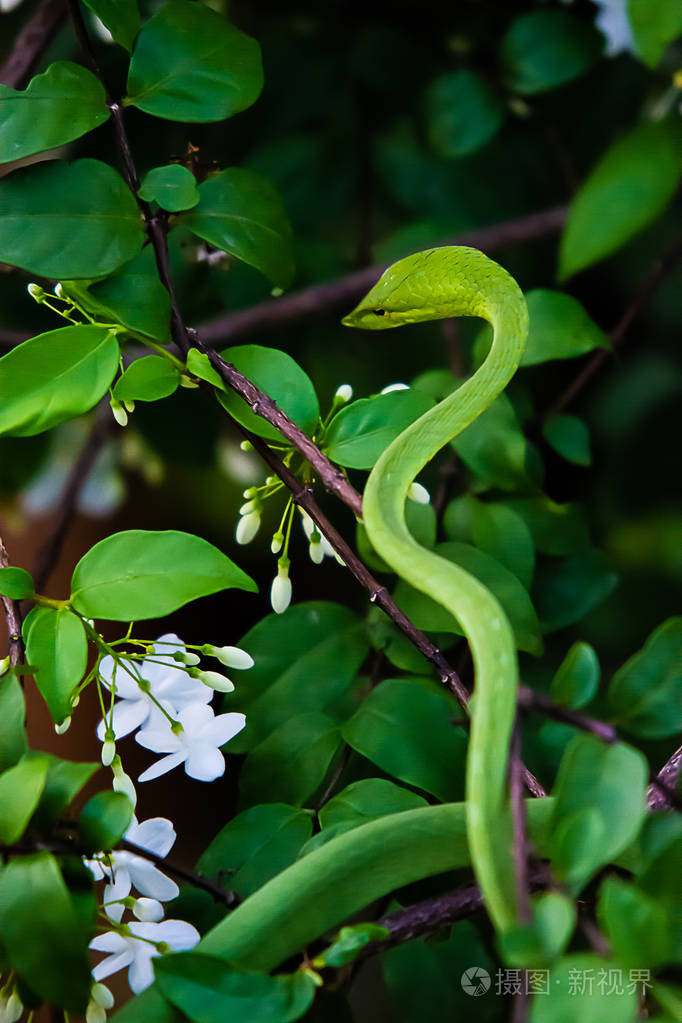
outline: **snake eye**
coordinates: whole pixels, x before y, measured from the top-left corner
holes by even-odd
[[[386,310],[384,309],[376,309],[373,311],[375,316],[382,316],[386,315]]]

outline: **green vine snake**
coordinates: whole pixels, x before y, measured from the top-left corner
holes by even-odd
[[[386,449],[371,473],[364,493],[363,517],[372,545],[401,577],[440,603],[456,617],[470,643],[477,678],[472,700],[465,803],[440,805],[386,816],[337,837],[274,877],[207,934],[195,951],[224,958],[245,969],[269,971],[309,943],[375,899],[413,881],[472,863],[491,917],[499,931],[517,923],[517,903],[511,864],[512,846],[511,816],[506,795],[507,756],[515,712],[517,677],[516,650],[511,628],[498,602],[484,586],[459,567],[418,545],[405,526],[404,505],[410,484],[433,456],[487,408],[510,380],[520,361],[527,332],[527,311],[521,291],[507,272],[475,249],[445,246],[411,255],[390,267],[343,323],[375,330],[455,316],[480,316],[493,324],[494,336],[490,353],[479,369],[452,394],[410,426]],[[143,1018],[149,1023],[166,1023],[179,1018],[153,988],[116,1015],[116,1023],[130,1023]],[[541,799],[528,804],[528,827],[535,843],[541,850],[553,800]]]

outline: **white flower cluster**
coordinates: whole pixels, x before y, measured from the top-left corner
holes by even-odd
[[[138,729],[135,741],[153,752],[166,754],[138,777],[139,782],[151,780],[182,764],[189,777],[202,781],[213,781],[224,773],[225,761],[220,749],[244,727],[245,715],[235,712],[216,715],[209,704],[215,690],[227,693],[235,688],[229,678],[217,672],[199,670],[199,655],[187,651],[182,641],[175,634],[165,634],[156,640],[150,653],[141,661],[105,656],[97,667],[100,680],[117,698],[112,709],[98,727],[98,738],[103,742],[102,761],[111,765],[115,756],[115,741]],[[238,647],[215,647],[207,644],[197,649],[204,654],[218,659],[222,664],[240,670],[252,667],[253,659]],[[124,785],[123,775],[119,771],[119,784]]]
[[[110,953],[91,971],[95,981],[87,1016],[87,1023],[103,1023],[113,1000],[107,988],[98,982],[127,966],[129,986],[137,994],[154,981],[152,959],[168,950],[186,950],[198,943],[200,935],[192,925],[180,920],[163,920],[164,912],[162,903],[175,898],[179,892],[177,884],[152,863],[142,857],[126,851],[117,851],[109,854],[103,853],[85,862],[97,881],[106,880],[103,896],[104,912],[117,928],[95,936],[89,947],[93,950]],[[140,823],[134,818],[125,836],[129,842],[161,857],[167,856],[177,835],[171,822],[164,818],[152,818]],[[134,919],[122,924],[125,908],[131,909]],[[130,894],[133,886],[140,895],[134,899]]]

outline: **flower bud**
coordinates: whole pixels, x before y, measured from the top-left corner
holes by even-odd
[[[35,283],[29,283],[27,286],[27,290],[29,294],[34,300],[39,301],[43,298],[45,294],[44,289]]]
[[[132,912],[137,919],[144,922],[157,922],[163,919],[164,911],[160,902],[155,899],[147,898],[138,898],[133,901]]]
[[[111,408],[113,416],[117,423],[122,427],[126,427],[128,420],[128,416],[126,411],[122,404],[116,399],[112,398],[110,401]]]
[[[70,726],[72,720],[71,716],[66,716],[61,723],[55,724],[54,728],[57,735],[62,735],[66,733]]]
[[[60,298],[64,298],[64,290],[62,284],[58,281],[53,288],[53,292],[56,297]]]
[[[122,402],[127,412],[131,414],[135,411],[135,401],[127,399]]]
[[[234,691],[234,685],[228,678],[217,672],[211,671],[201,671],[197,669],[190,669],[189,673],[192,677],[197,679],[210,688],[220,692],[230,692]]]
[[[241,506],[239,510],[239,515],[244,516],[255,512],[260,513],[261,509],[261,502],[256,498],[248,501]]]
[[[253,450],[253,446],[250,441],[246,440],[241,441],[239,446],[242,451],[248,452]]]
[[[90,998],[92,1002],[106,1009],[111,1009],[114,1005],[114,996],[108,987],[100,982],[95,982],[90,991]]]
[[[115,742],[110,739],[106,739],[103,744],[101,752],[101,761],[104,767],[110,766],[116,753],[116,747]]]
[[[124,793],[135,808],[137,801],[137,797],[132,780],[124,771],[121,764],[120,756],[116,755],[113,760],[111,765],[114,776],[112,787],[114,791]]]
[[[106,1023],[107,1016],[105,1008],[93,1002],[89,1002],[86,1011],[86,1023]]]
[[[417,482],[413,482],[408,489],[407,493],[407,497],[414,502],[420,504],[430,504],[430,495],[427,489]]]
[[[292,585],[289,576],[289,561],[280,560],[278,567],[278,574],[273,581],[270,596],[271,605],[276,614],[280,614],[284,612],[290,604],[292,595]]]
[[[15,989],[10,995],[4,1005],[0,1001],[0,1011],[2,1011],[1,1019],[3,1023],[16,1023],[20,1018],[23,1012],[24,1007],[18,994]]]
[[[309,554],[311,561],[315,564],[321,564],[324,559],[324,555],[325,553],[321,543],[321,538],[319,533],[316,530],[311,536],[309,546]]]
[[[253,512],[241,517],[236,528],[235,537],[238,544],[243,545],[250,543],[257,533],[259,529],[261,521],[260,513],[256,512]]]
[[[197,666],[200,662],[200,658],[196,653],[178,650],[171,655],[176,662],[189,666]]]
[[[216,658],[225,666],[241,670],[250,669],[254,664],[254,660],[248,653],[240,648],[233,646],[228,646],[216,647],[206,643],[201,649],[202,653],[207,656],[211,656]]]
[[[350,401],[353,395],[353,388],[348,384],[342,384],[337,389],[334,396],[335,400],[344,404]]]
[[[279,531],[273,535],[271,543],[271,552],[278,555],[282,548],[284,541],[284,537],[283,532]]]
[[[6,657],[0,660],[0,676],[4,675],[8,670],[10,666],[10,659],[8,654]]]
[[[388,385],[382,389],[381,394],[385,394],[397,391],[409,389],[407,384],[402,383],[396,383]]]

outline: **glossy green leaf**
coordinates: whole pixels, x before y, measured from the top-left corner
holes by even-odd
[[[432,549],[436,546],[437,523],[436,512],[431,504],[424,504],[408,499],[405,504],[405,520],[409,532],[420,545]],[[356,521],[356,543],[358,553],[367,566],[377,572],[388,572],[393,571],[384,560],[376,552],[370,542],[364,524],[360,521]]]
[[[187,354],[186,366],[188,371],[195,376],[210,383],[214,386],[224,391],[228,389],[220,376],[212,366],[207,354],[195,348],[191,348]]]
[[[42,852],[16,858],[9,862],[0,873],[0,932],[10,964],[33,992],[50,1003],[61,1006],[76,1016],[84,1014],[92,981],[87,946],[94,931],[94,917],[89,927],[85,927],[79,917],[56,860],[50,853]]]
[[[361,951],[372,942],[378,942],[390,936],[390,931],[386,927],[371,923],[361,923],[341,928],[331,945],[313,960],[313,965],[319,968],[330,967],[339,968],[353,962]]]
[[[30,756],[40,758],[47,763],[47,775],[42,795],[32,823],[43,831],[48,831],[54,823],[84,786],[101,766],[99,763],[85,762],[80,763],[63,760],[48,753],[31,751]]]
[[[551,696],[556,703],[573,709],[577,709],[589,703],[597,693],[600,676],[600,666],[596,651],[586,642],[577,642],[572,645],[552,679],[551,688]]]
[[[429,679],[386,679],[371,692],[351,719],[342,726],[343,739],[355,750],[397,779],[422,789],[445,801],[454,801],[462,798],[466,739],[464,732],[452,722],[461,714],[454,699]]]
[[[0,359],[0,432],[17,436],[30,436],[47,430],[92,408],[106,391],[118,367],[119,347],[115,334],[104,328],[85,325],[65,327],[39,335],[17,346]]]
[[[635,885],[616,877],[607,877],[600,888],[597,916],[601,929],[612,947],[614,956],[627,967],[633,969],[641,968],[643,963],[649,968],[659,966],[667,962],[672,963],[674,954],[673,923],[667,907],[644,893]]]
[[[632,733],[645,738],[662,738],[675,735],[682,729],[682,661],[680,655],[682,648],[682,617],[675,617],[663,622],[648,638],[643,648],[627,661],[614,675],[608,691],[609,707],[614,723]]]
[[[108,790],[98,793],[87,801],[79,816],[78,823],[80,838],[84,848],[90,852],[107,851],[112,849],[121,839],[130,825],[134,810],[133,806],[128,796],[122,793]]]
[[[424,798],[386,779],[367,778],[349,785],[325,804],[319,812],[320,825],[324,829],[342,826],[346,829],[357,826],[385,814],[396,813],[425,805]]]
[[[372,467],[388,445],[413,422],[434,406],[433,400],[422,392],[411,388],[377,395],[371,398],[358,400],[340,410],[332,421],[325,435],[323,449],[331,460],[346,467],[367,469]]]
[[[676,39],[682,32],[682,0],[627,0],[626,7],[628,20],[630,24],[637,52],[646,65],[653,68],[658,65],[668,44]]]
[[[296,806],[302,805],[321,784],[340,745],[338,725],[328,715],[311,711],[292,717],[251,750],[240,773],[240,792],[242,805],[246,805],[267,800],[287,803]]]
[[[140,18],[137,4],[137,0],[84,0],[86,5],[102,22],[111,34],[114,40],[130,52],[140,27]]]
[[[185,951],[156,962],[155,969],[161,993],[193,1023],[266,1023],[291,1023],[305,1014],[314,999],[315,985],[304,972],[271,976],[243,971],[220,959]]]
[[[529,527],[537,551],[544,554],[557,555],[565,555],[586,550],[590,545],[587,523],[583,507],[576,503],[558,504],[545,495],[536,497],[506,499],[503,503],[520,515]]]
[[[69,610],[46,607],[35,607],[24,620],[23,631],[28,663],[36,668],[35,680],[55,722],[59,724],[72,713],[72,699],[75,688],[82,679],[87,664],[87,640],[84,626],[78,617]]]
[[[11,845],[17,842],[23,834],[43,792],[48,764],[44,761],[23,757],[17,764],[0,774],[0,845]]]
[[[170,301],[168,293],[160,282],[152,247],[148,246],[113,275],[102,281],[88,282],[62,281],[65,295],[72,295],[85,310],[100,321],[118,323],[134,331],[142,333],[162,342],[169,342]]]
[[[606,745],[592,735],[577,735],[569,744],[564,754],[553,793],[556,799],[548,834],[550,843],[553,872],[575,891],[579,891],[594,872],[603,865],[612,861],[636,837],[645,814],[645,799],[648,771],[646,760],[640,752],[624,744]]]
[[[533,898],[531,903],[532,913],[532,923],[520,925],[507,931],[500,936],[500,944],[504,962],[512,966],[536,968],[540,966],[550,964],[563,950],[568,943],[576,923],[576,908],[572,899],[558,892],[546,892]]]
[[[0,181],[0,254],[0,260],[43,277],[62,279],[92,278],[109,274],[134,257],[141,248],[145,237],[142,222],[136,202],[119,174],[105,163],[91,159],[83,159],[70,163],[52,161],[17,170]]]
[[[599,58],[603,44],[601,35],[587,22],[566,11],[552,10],[527,12],[516,19],[502,40],[500,53],[506,80],[510,88],[523,94],[534,94],[558,87],[586,72]]]
[[[72,577],[70,602],[78,612],[90,618],[127,621],[161,617],[200,597],[229,588],[235,588],[256,592],[256,583],[224,554],[203,538],[175,530],[160,531],[130,530],[108,536],[89,550],[78,563]]]
[[[608,977],[610,962],[591,954],[583,953],[564,957],[552,966],[550,987],[548,993],[538,995],[532,1000],[529,1019],[530,1023],[630,1023],[637,1018],[637,995],[635,987],[625,983],[610,991],[607,982],[598,983],[601,977]]]
[[[567,223],[560,245],[559,278],[563,280],[615,252],[662,212],[679,184],[680,161],[678,128],[666,123],[649,121],[639,125],[609,148],[589,175],[572,202]]]
[[[477,74],[468,70],[460,70],[437,77],[428,87],[425,98],[426,123],[429,139],[435,151],[447,158],[456,158],[474,152],[488,142],[497,132],[502,122],[504,110],[501,102],[486,82]]]
[[[478,548],[487,553],[517,577],[525,588],[529,589],[532,579],[535,561],[535,553],[530,530],[519,514],[501,504],[474,501],[472,521],[472,540]]]
[[[274,803],[251,807],[228,822],[210,844],[198,862],[198,871],[245,897],[257,890],[268,880],[293,863],[302,847],[312,834],[312,814],[296,807]]]
[[[492,487],[515,491],[522,490],[536,490],[542,479],[542,465],[536,449],[525,437],[521,429],[518,418],[507,396],[503,394],[496,398],[492,405],[450,443],[461,459],[480,479],[480,489]]]
[[[59,61],[50,65],[45,72],[32,78],[25,91],[16,91],[8,86],[0,84],[0,163],[14,161],[48,149],[63,145],[85,134],[107,120],[109,116],[104,88],[92,73],[79,65],[65,61]]]
[[[168,359],[155,355],[135,359],[116,382],[113,391],[114,397],[122,401],[126,400],[155,401],[173,394],[180,384],[180,373]]]
[[[547,443],[560,455],[567,460],[579,465],[586,466],[591,465],[590,440],[588,428],[583,421],[572,415],[558,414],[550,416],[543,424],[542,432]]]
[[[262,90],[263,78],[259,45],[209,8],[186,0],[169,0],[144,24],[135,44],[128,77],[126,103],[158,117],[175,121],[204,122],[220,121],[252,105]]]
[[[195,208],[181,217],[179,221],[199,237],[261,272],[276,286],[284,288],[290,284],[294,271],[292,230],[279,193],[267,179],[249,169],[232,167],[210,177],[199,186],[200,201]]]
[[[564,558],[560,561],[542,562],[538,565],[533,591],[533,599],[543,632],[551,632],[577,622],[612,593],[618,582],[618,576],[612,571],[606,558],[600,551],[591,550]]]
[[[32,596],[34,591],[34,583],[31,574],[24,569],[17,567],[0,567],[0,594],[14,600],[21,600]]]
[[[306,433],[313,434],[319,417],[319,405],[313,384],[308,376],[287,353],[256,345],[233,346],[221,352],[222,357],[234,366],[261,390],[276,402],[279,408],[283,411]],[[269,440],[281,440],[281,436],[271,425],[251,411],[245,401],[232,391],[218,394],[220,402],[235,419],[249,430]]]
[[[542,641],[537,616],[527,592],[516,576],[489,555],[469,545],[456,542],[448,542],[437,546],[436,553],[454,562],[483,583],[496,596],[509,620],[519,649],[538,655],[542,652]],[[401,580],[395,591],[396,602],[418,628],[433,632],[447,632],[462,635],[462,631],[453,616],[441,605]]]
[[[589,316],[580,302],[571,295],[546,289],[538,289],[527,292],[526,297],[529,316],[529,332],[526,346],[521,361],[521,366],[529,366],[556,359],[573,358],[598,348],[610,349],[610,343],[606,335]]]
[[[162,208],[171,212],[177,212],[190,209],[198,204],[200,198],[194,175],[187,168],[179,164],[171,164],[154,168],[145,175],[138,193],[141,198],[148,202],[154,201]]]
[[[0,771],[4,771],[16,763],[27,750],[27,740],[25,728],[25,705],[23,693],[20,683],[14,675],[7,674],[0,677]]]

